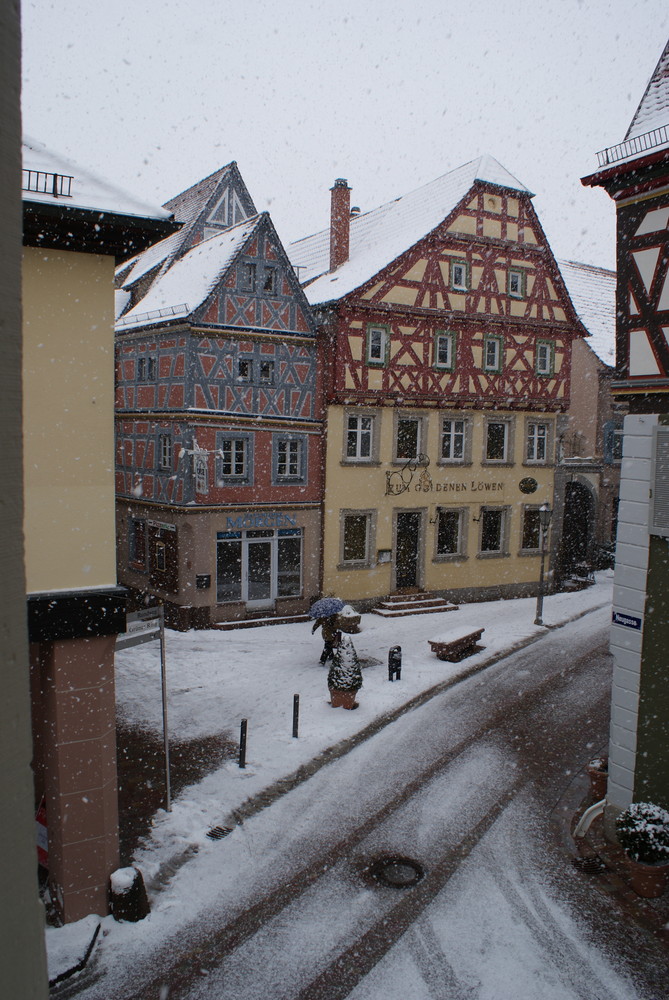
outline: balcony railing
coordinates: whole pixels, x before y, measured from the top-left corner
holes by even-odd
[[[189,309],[187,302],[177,305],[148,311],[132,315],[123,316],[115,322],[117,327],[147,321],[158,318],[167,318],[178,315],[182,316],[188,313]]]
[[[23,168],[22,190],[37,193],[50,195],[55,198],[64,197],[71,197],[71,187],[73,176]]]
[[[606,149],[597,153],[600,168],[620,161],[627,158],[659,147],[669,142],[669,125],[665,125]]]

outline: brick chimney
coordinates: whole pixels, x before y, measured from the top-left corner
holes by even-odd
[[[346,179],[340,178],[335,180],[334,185],[331,189],[330,259],[330,271],[333,271],[349,259],[350,195],[351,190]]]

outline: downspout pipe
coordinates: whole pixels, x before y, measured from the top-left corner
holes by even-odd
[[[592,823],[596,819],[603,814],[606,804],[606,797],[588,807],[584,812],[574,830],[573,835],[574,839],[585,837]]]

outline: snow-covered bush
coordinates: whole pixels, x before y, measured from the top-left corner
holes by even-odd
[[[656,864],[669,863],[669,812],[653,803],[639,802],[632,804],[619,815],[616,821],[616,828],[619,842],[631,859],[646,864]]]
[[[357,653],[349,636],[344,634],[341,638],[340,644],[333,649],[333,660],[328,675],[328,687],[342,691],[358,691],[362,686],[362,673]]]

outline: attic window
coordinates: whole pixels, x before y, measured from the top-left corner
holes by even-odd
[[[467,263],[463,261],[454,261],[451,265],[451,287],[456,290],[467,290],[468,286],[468,272]]]
[[[274,293],[276,292],[276,287],[277,283],[276,279],[277,275],[276,268],[272,267],[266,267],[264,276],[263,289],[265,292]]]
[[[255,291],[256,285],[256,265],[253,263],[242,263],[240,266],[239,276],[240,282],[240,288],[245,291]]]

